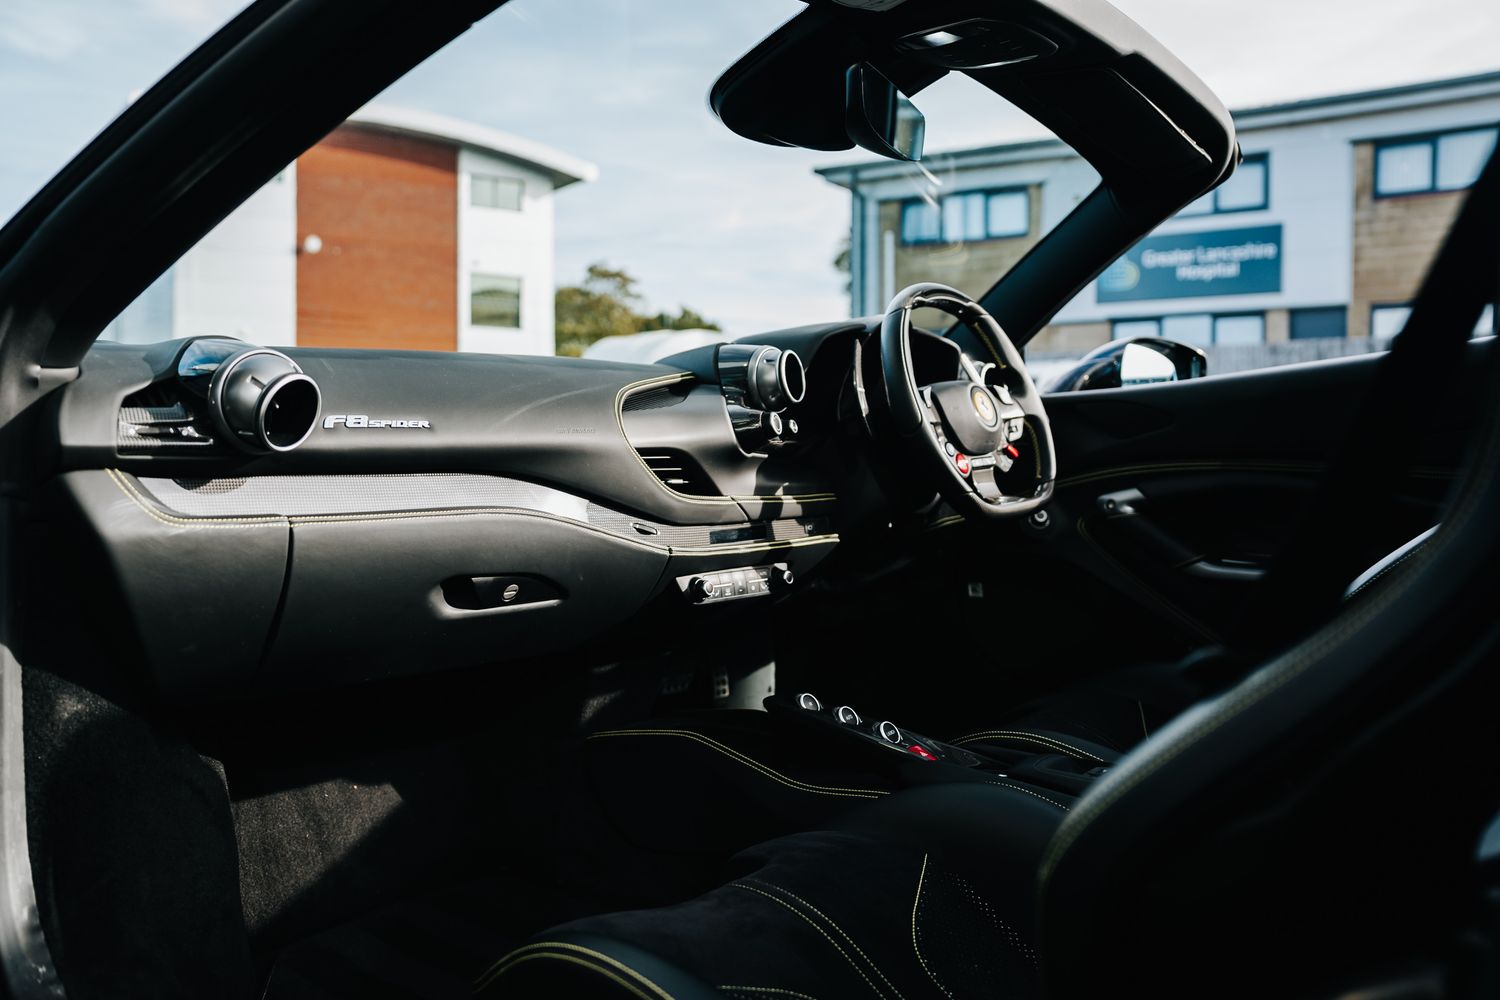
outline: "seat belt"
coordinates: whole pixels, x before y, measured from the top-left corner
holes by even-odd
[[[1335,615],[1349,580],[1360,571],[1367,526],[1394,516],[1399,485],[1420,438],[1421,421],[1405,419],[1415,412],[1425,416],[1452,413],[1460,401],[1447,388],[1467,358],[1467,345],[1487,303],[1493,304],[1500,293],[1500,151],[1498,147],[1473,187],[1423,281],[1406,324],[1378,366],[1372,388],[1357,410],[1340,444],[1331,452],[1324,478],[1231,633],[1231,646],[1250,654],[1265,654],[1297,640]]]

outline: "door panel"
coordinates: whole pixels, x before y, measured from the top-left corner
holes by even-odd
[[[1033,543],[1106,583],[1111,594],[1145,616],[1143,622],[1189,646],[1222,641],[1321,482],[1328,457],[1349,433],[1383,355],[1368,356],[1176,383],[1052,396],[1047,399],[1061,471],[1047,532],[1031,532]],[[1421,409],[1421,386],[1390,404],[1390,420],[1424,420],[1423,441],[1415,455],[1391,455],[1390,475],[1399,479],[1397,513],[1367,526],[1365,550],[1371,563],[1435,522],[1460,460],[1461,431],[1467,411],[1431,421]],[[1443,389],[1467,400],[1466,387],[1490,349],[1490,341],[1473,345],[1473,361]]]

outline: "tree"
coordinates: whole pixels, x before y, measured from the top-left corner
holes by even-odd
[[[604,337],[658,329],[721,329],[718,325],[683,305],[675,315],[665,312],[649,315],[636,311],[642,300],[636,289],[636,280],[624,270],[609,267],[604,261],[589,265],[582,283],[558,288],[555,297],[556,350],[559,355],[579,356],[588,345]]]

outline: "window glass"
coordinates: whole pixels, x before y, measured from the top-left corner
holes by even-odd
[[[902,213],[902,243],[913,244],[939,241],[940,233],[940,214],[937,205],[926,201],[913,201],[904,203]]]
[[[993,193],[988,198],[988,235],[994,237],[1020,236],[1028,234],[1030,227],[1030,199],[1025,191]]]
[[[1411,311],[1409,306],[1401,305],[1374,306],[1371,313],[1371,337],[1377,340],[1389,340],[1398,334],[1404,326]]]
[[[1162,337],[1194,346],[1207,346],[1211,343],[1213,332],[1213,322],[1211,316],[1204,314],[1190,314],[1165,317],[1161,322]]]
[[[1454,190],[1466,188],[1475,182],[1495,148],[1497,132],[1494,128],[1448,134],[1437,139],[1437,170],[1436,187],[1441,190]]]
[[[1494,313],[1494,306],[1492,304],[1486,306],[1476,326],[1474,333],[1475,336],[1486,336],[1495,334]]]
[[[477,326],[509,328],[519,328],[521,324],[520,306],[522,280],[516,277],[482,274],[471,275],[470,322]]]
[[[518,179],[482,174],[474,174],[471,178],[471,204],[480,207],[519,211],[522,207],[524,192],[524,182]]]
[[[1379,147],[1376,153],[1376,190],[1378,194],[1387,195],[1409,193],[1430,190],[1433,184],[1432,146],[1427,141]]]
[[[1263,314],[1220,316],[1214,320],[1214,343],[1221,346],[1227,345],[1257,344],[1264,341],[1265,323]]]
[[[964,223],[963,238],[970,240],[984,239],[988,234],[986,208],[986,197],[982,194],[964,195]]]
[[[950,196],[942,200],[942,236],[944,241],[951,243],[963,242],[965,238],[964,225],[966,220],[965,205],[965,199],[960,196]]]
[[[1344,306],[1295,309],[1290,312],[1290,328],[1289,332],[1291,340],[1344,338],[1347,334],[1347,310]]]
[[[1217,210],[1223,212],[1257,209],[1267,207],[1267,161],[1263,158],[1247,158],[1215,192]]]

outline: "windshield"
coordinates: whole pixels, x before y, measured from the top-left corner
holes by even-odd
[[[201,334],[233,335],[259,344],[611,356],[639,360],[766,330],[881,312],[899,288],[932,279],[980,296],[1097,186],[1096,172],[1027,116],[957,73],[911,96],[926,116],[926,159],[911,165],[858,150],[819,152],[759,145],[729,132],[705,101],[713,81],[755,43],[805,7],[800,1],[512,0],[392,86],[268,182],[112,323],[105,338],[140,343]],[[1388,343],[1431,248],[1414,245],[1391,281],[1360,263],[1361,238],[1329,238],[1369,220],[1375,232],[1396,209],[1446,211],[1494,140],[1493,115],[1457,88],[1436,111],[1413,97],[1379,120],[1363,118],[1364,104],[1327,95],[1491,65],[1474,32],[1383,63],[1370,57],[1385,42],[1364,38],[1365,51],[1314,60],[1318,79],[1267,78],[1251,56],[1162,0],[1121,3],[1246,111],[1237,119],[1247,161],[1224,188],[1186,210],[1079,295],[1027,349],[1034,366],[1061,365],[1118,336],[1158,335],[1205,348],[1214,371],[1354,352]],[[0,86],[8,145],[0,173],[0,213],[16,208],[63,159],[183,51],[233,13],[236,3],[213,0],[14,0],[0,8]],[[1296,133],[1283,130],[1294,99],[1311,97],[1334,109]],[[1363,20],[1341,0],[1315,12],[1318,23]],[[1261,38],[1289,61],[1305,36]],[[1237,265],[1168,269],[1184,254]],[[1365,175],[1408,186],[1391,198]]]
[[[716,78],[754,44],[805,7],[799,2],[640,3],[618,0],[513,0],[395,84],[283,171],[196,247],[111,326],[106,337],[135,343],[213,332],[264,344],[571,354],[633,352],[663,330],[662,351],[809,322],[877,312],[903,283],[940,278],[979,295],[1076,202],[1043,198],[1035,163],[1021,170],[958,170],[943,151],[1012,139],[1048,139],[1045,131],[1000,99],[962,76],[949,77],[917,95],[927,119],[927,164],[897,163],[860,150],[816,152],[757,144],[731,133],[710,111],[706,97]],[[598,341],[645,333],[627,348]],[[1079,198],[1094,183],[1085,168]],[[870,210],[880,234],[863,225]]]

